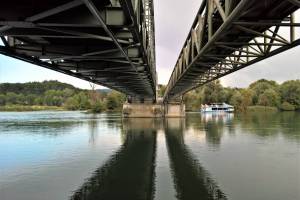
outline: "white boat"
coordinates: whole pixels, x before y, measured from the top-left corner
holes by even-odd
[[[201,107],[200,111],[203,112],[234,112],[234,106],[224,103],[213,103],[211,104],[207,104],[201,105]]]

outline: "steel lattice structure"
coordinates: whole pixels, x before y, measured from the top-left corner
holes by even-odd
[[[165,102],[174,100],[191,90],[202,85],[255,63],[289,49],[294,47],[300,44],[300,34],[295,34],[295,29],[300,28],[300,23],[295,22],[293,14],[300,6],[300,1],[296,0],[204,0],[202,4],[188,36],[185,42],[168,83],[164,97]]]
[[[47,68],[76,77],[120,91],[137,98],[155,98],[156,90],[155,52],[154,35],[153,5],[152,0],[41,0],[11,0],[1,2],[0,13],[0,35],[4,45],[0,47],[0,53],[9,56]]]

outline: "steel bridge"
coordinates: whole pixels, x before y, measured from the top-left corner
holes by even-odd
[[[156,99],[156,81],[154,19],[153,0],[27,0],[6,0],[1,2],[0,13],[0,36],[4,45],[0,47],[0,53],[12,57],[114,89],[138,99]],[[296,22],[293,14],[300,6],[300,0],[203,0],[194,22],[182,49],[167,86],[163,102],[179,101],[181,96],[190,90],[296,46],[300,44],[300,34],[296,34],[294,30],[299,29],[300,23]]]
[[[105,86],[125,93],[131,96],[141,98],[155,98],[156,90],[154,19],[153,4],[152,0],[41,0],[6,0],[0,3],[0,35],[4,46],[0,46],[0,53],[15,58],[91,82]]]
[[[267,58],[292,48],[300,44],[300,35],[295,33],[295,29],[299,32],[300,23],[296,23],[293,13],[300,7],[300,0],[203,0],[195,20],[185,42],[170,78],[164,96],[164,102],[176,101],[180,101],[183,94],[195,88]]]

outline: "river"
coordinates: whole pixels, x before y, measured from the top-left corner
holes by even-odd
[[[188,113],[185,119],[174,118],[164,119],[122,119],[120,114],[86,114],[81,112],[47,111],[40,112],[0,112],[0,200],[92,200],[101,199],[144,200],[148,199],[163,200],[178,199],[182,200],[207,199],[256,200],[300,200],[300,113],[293,112],[263,113],[250,113],[242,115],[226,114],[212,114]]]

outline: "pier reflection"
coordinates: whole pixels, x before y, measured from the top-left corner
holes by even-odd
[[[154,183],[154,174],[156,143],[156,129],[154,119],[139,119],[138,122],[133,119],[128,119],[123,122],[123,127],[122,134],[123,144],[117,152],[111,156],[109,160],[105,164],[95,171],[91,177],[76,191],[70,199],[75,200],[86,200],[107,199],[111,200],[118,199],[142,200],[153,199]]]
[[[225,195],[218,186],[208,172],[195,158],[184,142],[184,136],[186,129],[186,119],[178,118],[172,118],[163,120],[159,119],[151,119],[123,119],[121,139],[123,143],[119,150],[110,157],[107,162],[96,170],[93,174],[70,198],[72,200],[86,200],[107,199],[112,200],[119,199],[142,200],[154,199],[155,191],[161,188],[155,188],[155,182],[159,180],[156,179],[155,172],[156,161],[157,149],[156,151],[157,135],[158,131],[164,132],[165,136],[167,151],[170,163],[170,171],[172,176],[174,188],[176,192],[176,198],[182,200],[205,199],[209,200],[220,199],[227,199]],[[94,123],[90,126],[94,127]]]
[[[200,163],[196,160],[191,152],[185,144],[184,139],[184,135],[185,119],[176,118],[178,119],[167,119],[165,122],[165,133],[166,141],[174,183],[177,194],[177,198],[181,200],[192,200],[196,199],[211,200],[220,199],[224,200],[227,199],[225,195],[218,186],[217,184],[210,175],[207,170],[202,167]]]

